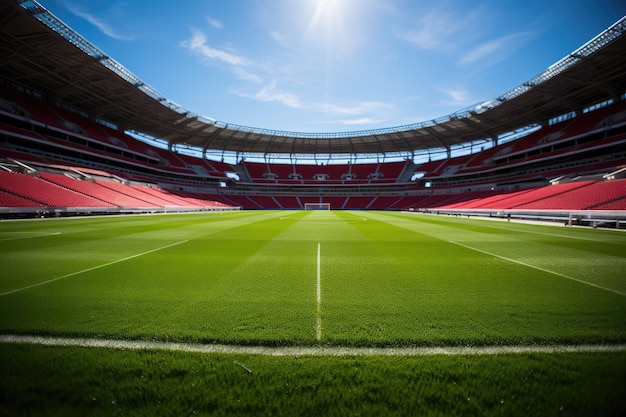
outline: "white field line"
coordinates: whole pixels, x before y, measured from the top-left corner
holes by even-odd
[[[185,240],[178,242],[140,253],[110,262],[100,265],[75,272],[58,277],[31,285],[0,293],[0,297],[22,291],[39,286],[54,282],[59,280],[77,275],[87,272],[105,267],[122,262],[135,258],[158,251],[171,247],[184,243],[188,242],[188,240]]]
[[[520,261],[476,248],[463,244],[453,241],[447,241],[451,243],[468,249],[486,254],[495,257],[511,262],[528,267],[565,278],[571,280],[591,286],[621,295],[626,297],[626,293],[610,288],[579,279],[554,271]]]
[[[60,232],[56,232],[54,233],[38,234],[27,236],[23,236],[7,238],[1,238],[0,241],[7,241],[25,239],[35,238],[42,237],[58,235],[62,234]],[[14,232],[13,232],[11,233],[16,233]]]
[[[317,302],[316,307],[317,305],[316,314],[316,339],[320,342],[322,335],[321,310],[321,249],[321,244],[322,243],[318,242],[317,251]]]
[[[279,347],[214,344],[202,344],[152,341],[138,341],[107,339],[71,338],[24,335],[0,335],[0,343],[39,345],[48,346],[101,348],[125,350],[159,350],[177,352],[240,354],[266,356],[421,356],[444,355],[448,356],[522,354],[542,353],[546,354],[563,353],[603,353],[626,352],[626,344],[603,344],[559,345],[525,345],[491,346],[474,347],[470,346],[448,347],[400,347],[392,348],[378,347],[302,346]]]
[[[556,237],[568,239],[572,239],[588,241],[598,243],[608,244],[625,245],[624,243],[618,242],[608,242],[604,240],[600,240],[583,237],[567,235],[555,233],[539,232],[540,231],[529,230],[513,229],[491,225],[490,227],[495,228],[502,230],[512,231],[523,233],[551,236]]]

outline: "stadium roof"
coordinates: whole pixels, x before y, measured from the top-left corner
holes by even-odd
[[[360,131],[333,133],[302,133],[254,128],[216,121],[195,114],[163,96],[58,19],[34,0],[0,0],[0,77],[40,92],[51,102],[62,102],[87,114],[90,118],[109,121],[124,130],[134,131],[167,141],[170,145],[189,145],[212,153],[310,155],[354,154],[408,155],[439,148],[450,149],[469,142],[496,138],[502,134],[535,124],[545,124],[549,119],[611,99],[619,99],[626,90],[626,16],[598,36],[525,83],[498,97],[479,105],[433,120],[402,126]]]

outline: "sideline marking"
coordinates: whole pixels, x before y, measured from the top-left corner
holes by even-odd
[[[321,310],[321,275],[320,271],[321,259],[321,244],[322,243],[318,242],[317,251],[317,301],[316,320],[317,318],[316,327],[316,339],[320,342],[322,335]]]
[[[50,283],[59,280],[94,270],[105,267],[135,258],[154,252],[178,245],[184,243],[188,242],[188,240],[184,240],[182,241],[164,246],[131,256],[120,259],[97,266],[89,268],[45,281],[34,284],[20,288],[1,293],[0,292],[0,297],[25,290]]]
[[[626,293],[586,281],[579,279],[557,272],[540,267],[532,265],[527,263],[503,256],[479,249],[453,241],[447,241],[456,245],[475,251],[479,252],[502,259],[511,262],[524,266],[532,268],[548,273],[591,286],[611,292],[624,296],[626,296]]]
[[[7,241],[25,239],[33,238],[51,236],[58,235],[62,234],[59,232],[54,232],[56,233],[37,234],[30,236],[13,237],[9,238],[1,238],[0,241]],[[30,232],[6,232],[9,233],[32,233]],[[36,232],[31,232],[34,233],[38,233]]]
[[[296,346],[279,347],[214,344],[203,344],[168,342],[78,338],[49,337],[26,335],[0,335],[0,343],[24,344],[50,346],[102,348],[125,350],[160,350],[176,352],[233,354],[244,354],[266,356],[421,356],[444,355],[448,356],[471,355],[490,355],[544,353],[548,354],[559,353],[605,353],[626,352],[626,344],[543,345],[471,346],[409,347],[386,347]]]

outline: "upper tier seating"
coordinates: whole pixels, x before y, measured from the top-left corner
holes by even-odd
[[[394,162],[375,164],[368,163],[364,164],[330,164],[324,165],[290,164],[272,164],[249,162],[243,163],[253,183],[304,184],[355,184],[378,183],[392,183],[396,182],[406,166],[407,161]]]

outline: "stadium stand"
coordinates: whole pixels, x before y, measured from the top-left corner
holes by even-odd
[[[515,102],[505,100],[505,113],[487,113],[472,121],[458,121],[456,114],[413,131],[392,128],[349,137],[350,147],[334,160],[332,152],[300,158],[300,149],[283,146],[277,154],[266,149],[250,161],[244,151],[233,163],[223,162],[226,150],[212,149],[212,140],[226,138],[243,147],[251,144],[247,139],[259,136],[270,147],[283,142],[304,147],[311,139],[244,129],[240,132],[220,124],[203,124],[184,113],[167,109],[167,98],[156,100],[137,90],[128,93],[156,113],[153,119],[143,118],[144,108],[124,107],[126,113],[113,113],[118,119],[105,123],[99,118],[102,107],[91,108],[90,100],[99,99],[86,87],[66,85],[67,91],[78,88],[81,92],[71,104],[59,100],[54,91],[38,92],[55,79],[51,73],[20,73],[22,52],[13,54],[16,63],[13,72],[0,68],[0,167],[0,211],[54,208],[91,207],[95,209],[163,211],[168,207],[195,209],[302,209],[306,203],[329,203],[333,209],[496,211],[506,210],[623,210],[626,199],[626,93],[618,90],[607,97],[599,83],[592,88],[577,90],[580,76],[555,76],[572,96],[563,104],[551,108],[545,98],[557,94],[549,91],[519,98],[527,114],[516,119],[517,126],[509,123],[509,119],[518,117]],[[597,50],[602,58],[591,65],[600,81],[616,76],[612,85],[623,85],[621,55]],[[152,140],[148,135],[116,128],[116,122],[124,126],[127,119],[165,138]],[[102,83],[128,88],[118,75],[113,74]],[[190,151],[187,140],[210,140]],[[49,59],[36,51],[24,59]],[[477,140],[474,125],[484,134],[492,137]],[[434,147],[422,150],[421,136]],[[410,142],[416,146],[407,153],[402,145]],[[47,62],[64,70],[63,62]],[[534,105],[549,106],[534,112]],[[624,44],[616,41],[615,52]],[[51,32],[55,40],[67,42]],[[170,120],[165,126],[159,117]],[[324,135],[317,144],[326,144]],[[542,124],[522,125],[530,121]],[[609,71],[599,67],[607,64]]]
[[[0,207],[28,208],[43,208],[46,207],[42,204],[14,194],[4,191],[0,190]]]
[[[0,189],[11,194],[40,203],[46,206],[55,207],[73,207],[96,208],[114,207],[114,206],[101,200],[88,196],[46,181],[40,178],[15,172],[4,172],[0,171]]]

